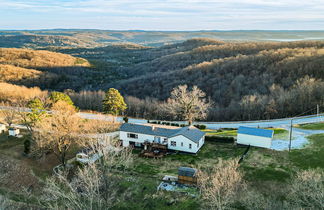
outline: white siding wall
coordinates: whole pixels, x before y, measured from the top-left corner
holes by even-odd
[[[199,141],[198,150],[204,145],[205,137],[204,135]]]
[[[255,146],[260,147],[267,148],[271,148],[272,138],[263,137],[251,135],[243,134],[238,133],[237,138],[237,143],[240,144]]]
[[[181,135],[179,135],[168,139],[168,147],[169,149],[181,151],[193,153],[197,153],[197,152],[199,148],[197,148],[197,144],[196,143]],[[171,146],[171,141],[175,141],[176,142],[176,146]],[[191,149],[189,148],[189,144],[191,144]],[[183,143],[183,147],[182,145],[181,143]]]
[[[6,126],[4,124],[0,124],[0,133],[4,132],[6,130]]]
[[[19,129],[15,130],[9,130],[9,136],[15,136],[19,135]]]
[[[127,146],[129,145],[129,141],[135,142],[138,143],[144,143],[144,141],[154,142],[153,141],[155,136],[151,135],[137,133],[133,133],[138,135],[138,138],[129,138],[128,139],[127,134],[132,132],[128,132],[120,131],[120,140],[124,141],[123,142],[123,146]],[[162,143],[165,137],[160,137],[161,143]]]

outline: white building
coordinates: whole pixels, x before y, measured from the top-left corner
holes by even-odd
[[[21,131],[17,128],[9,128],[9,136],[18,136],[20,132]]]
[[[246,127],[241,126],[241,127],[238,128],[237,141],[238,144],[250,145],[253,146],[267,148],[271,148],[271,146],[273,135],[273,130],[269,130],[256,128]]]
[[[0,134],[5,132],[6,130],[6,126],[4,124],[0,124]]]
[[[139,147],[143,146],[144,142],[155,143],[166,145],[168,149],[173,150],[181,151],[191,153],[197,153],[204,143],[205,133],[196,128],[192,126],[184,127],[181,128],[177,127],[146,124],[143,125],[126,123],[121,126],[120,131],[120,139],[125,147],[131,145]]]

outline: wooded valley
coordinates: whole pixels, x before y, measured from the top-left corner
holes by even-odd
[[[7,97],[3,87],[14,88],[25,97],[27,88],[39,87],[40,92],[56,90],[63,91],[69,95],[77,106],[82,109],[102,111],[101,102],[104,96],[104,91],[111,87],[118,89],[126,98],[128,106],[127,112],[128,116],[156,119],[170,119],[160,108],[169,96],[173,88],[186,84],[190,87],[197,86],[206,93],[208,99],[213,105],[207,117],[207,121],[248,120],[277,118],[294,116],[314,108],[324,103],[324,41],[272,42],[248,41],[224,41],[206,38],[194,38],[186,41],[157,47],[132,43],[118,43],[92,48],[87,45],[83,47],[77,46],[43,46],[41,50],[6,48],[0,49],[0,63],[1,101],[10,102],[16,100],[11,97]],[[0,43],[0,47],[7,46]],[[306,114],[313,114],[312,110]]]

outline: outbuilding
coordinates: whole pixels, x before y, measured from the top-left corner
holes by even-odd
[[[262,129],[249,127],[244,127],[242,126],[238,128],[237,140],[237,144],[249,145],[259,147],[267,148],[271,148],[272,141],[273,135],[273,130]]]
[[[5,132],[6,130],[6,126],[4,124],[0,124],[0,134]]]
[[[178,183],[183,184],[196,184],[197,182],[197,169],[192,168],[188,167],[179,167],[178,170]]]
[[[9,136],[13,136],[17,137],[19,135],[20,131],[18,128],[9,128]]]

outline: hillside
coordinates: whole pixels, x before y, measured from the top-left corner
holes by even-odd
[[[290,43],[232,43],[220,45],[210,45],[183,52],[168,55],[121,69],[131,78],[116,82],[110,85],[117,88],[125,94],[138,97],[144,99],[148,97],[165,100],[173,88],[181,84],[196,85],[208,94],[206,95],[214,101],[214,108],[209,116],[209,120],[218,120],[265,119],[292,116],[303,112],[323,103],[324,99],[321,93],[324,89],[324,55],[323,42],[294,42]]]
[[[18,48],[22,47],[31,48],[42,48],[51,46],[68,47],[90,47],[96,45],[96,43],[91,41],[86,40],[68,36],[43,35],[2,35],[0,39],[0,46],[2,47],[6,47],[11,48],[9,47]]]
[[[38,86],[42,88],[53,89],[65,89],[69,86],[72,88],[76,88],[83,84],[85,79],[77,76],[84,75],[84,73],[90,65],[87,60],[69,55],[42,50],[17,49],[15,48],[0,48],[0,82],[7,82],[19,85],[24,85],[29,87]]]
[[[203,38],[195,38],[180,43],[176,43],[159,47],[149,47],[132,43],[116,43],[105,47],[87,48],[50,48],[53,52],[40,50],[14,49],[0,49],[0,61],[3,77],[1,81],[30,87],[35,85],[45,89],[53,89],[62,91],[69,89],[75,101],[80,101],[76,104],[84,109],[94,109],[89,100],[102,101],[102,92],[94,92],[114,87],[120,90],[127,98],[129,105],[128,115],[140,117],[159,118],[165,118],[164,113],[153,111],[160,109],[159,105],[168,98],[172,89],[179,85],[186,84],[190,86],[196,85],[203,90],[214,104],[207,120],[248,120],[287,117],[299,114],[313,108],[318,104],[323,104],[324,78],[324,41],[274,42],[226,42],[218,40]]]
[[[37,70],[18,67],[13,65],[1,64],[0,65],[0,82],[6,82],[19,85],[33,86],[46,87],[50,88],[59,80],[59,76],[57,74],[39,71]]]
[[[89,64],[86,60],[79,58],[74,57],[69,55],[42,50],[36,50],[38,51],[26,49],[4,48],[0,48],[0,64],[9,64],[17,66],[27,67],[42,68],[60,67],[81,66],[89,66]]]
[[[11,84],[0,82],[0,102],[9,103],[21,103],[25,101],[25,102],[32,99],[36,97],[43,98],[47,95],[47,91],[43,91],[39,89],[41,88],[35,87],[30,88],[23,86],[13,85]]]
[[[159,47],[168,44],[180,43],[193,38],[208,38],[226,41],[290,41],[313,40],[324,40],[324,31],[241,31],[122,31],[100,30],[68,29],[57,29],[55,30],[34,30],[0,31],[0,47],[12,47],[20,48],[25,47],[37,49],[41,48],[56,47],[89,48],[98,47],[102,47],[113,44],[120,43],[134,43],[146,46]]]

